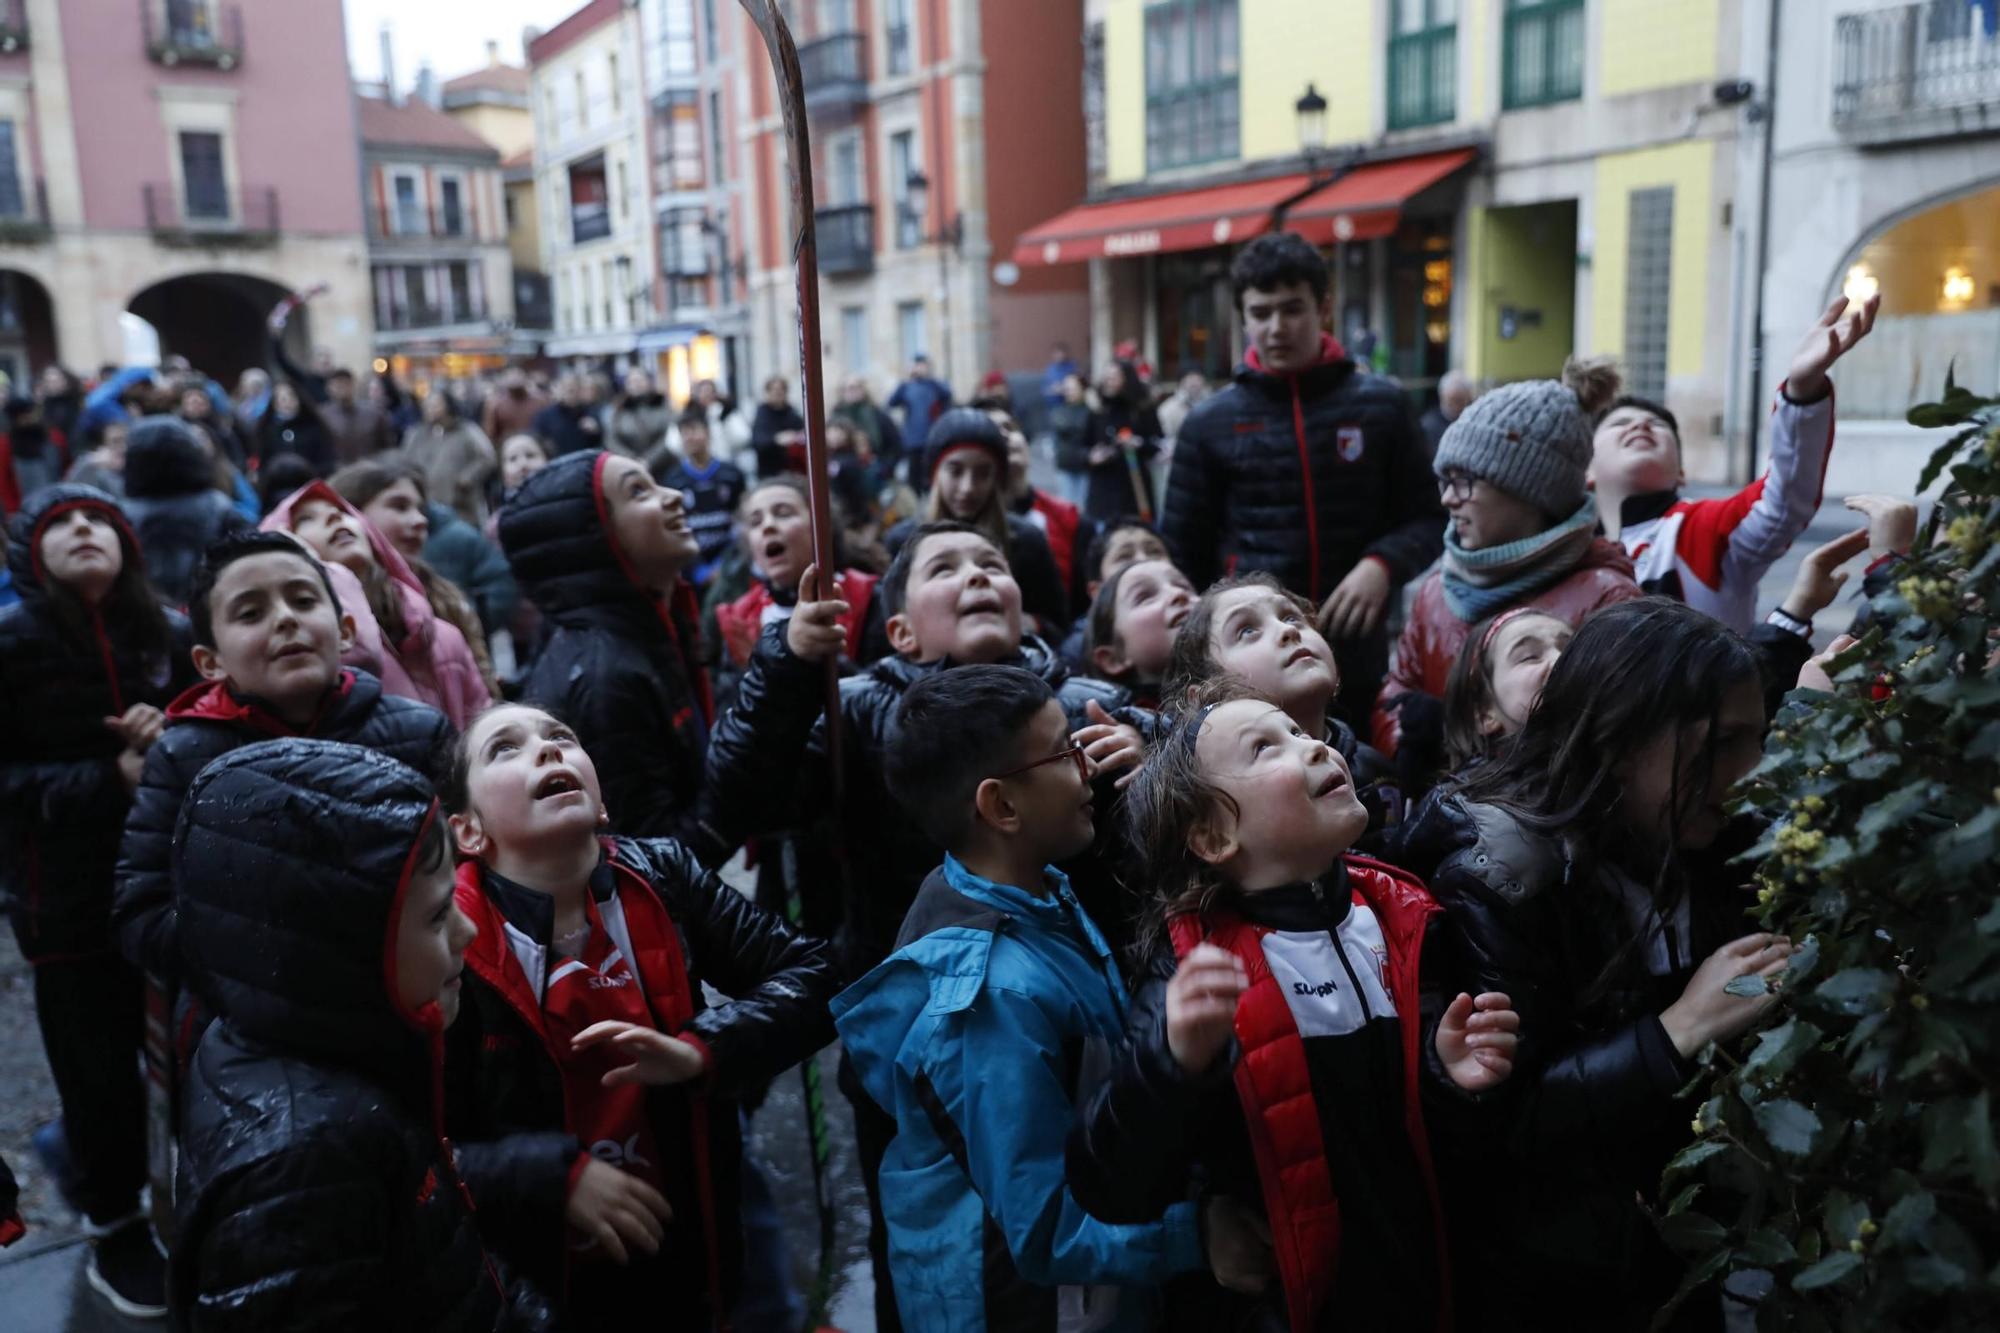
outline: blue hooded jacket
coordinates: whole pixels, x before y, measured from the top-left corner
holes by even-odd
[[[899,1129],[883,1160],[879,1187],[898,1305],[910,1333],[1040,1330],[1068,1327],[1114,1330],[1148,1327],[1154,1287],[1177,1273],[1205,1267],[1192,1202],[1174,1203],[1158,1222],[1135,1226],[1108,1225],[1085,1214],[1064,1181],[1064,1144],[1077,1102],[1104,1073],[1123,1034],[1126,995],[1111,951],[1058,870],[1047,869],[1045,896],[980,878],[950,855],[919,892],[893,954],[835,999],[832,1008],[845,1049],[869,1095],[894,1115]]]

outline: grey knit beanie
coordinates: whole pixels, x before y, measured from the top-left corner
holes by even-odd
[[[1447,427],[1434,457],[1434,471],[1441,477],[1448,471],[1460,471],[1530,503],[1552,517],[1566,518],[1584,503],[1586,471],[1592,457],[1593,415],[1616,395],[1619,378],[1608,362],[1572,360],[1564,368],[1563,380],[1536,380],[1507,384],[1481,395]]]

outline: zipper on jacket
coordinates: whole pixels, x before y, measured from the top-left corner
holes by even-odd
[[[125,711],[114,658],[104,627],[99,607],[93,605],[90,610],[93,631],[106,673],[108,687],[113,705],[113,715],[122,717]]]
[[[1363,1010],[1364,1022],[1371,1022],[1376,1018],[1367,999],[1365,989],[1361,984],[1346,953],[1338,925],[1327,929],[1336,954]],[[1330,907],[1320,883],[1315,879],[1311,885],[1313,896],[1322,910],[1330,915]]]
[[[1300,463],[1309,550],[1309,585],[1316,611],[1321,601],[1321,560],[1315,496],[1303,416],[1298,377],[1294,375],[1290,379],[1294,433]]]

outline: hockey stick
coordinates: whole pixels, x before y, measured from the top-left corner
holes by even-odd
[[[786,137],[791,212],[796,230],[794,245],[798,311],[799,347],[807,453],[807,484],[817,581],[812,596],[824,598],[834,586],[835,569],[829,461],[825,435],[825,402],[819,312],[818,269],[810,144],[803,83],[795,43],[775,0],[740,0],[761,34],[771,60]],[[823,1092],[816,1059],[809,1057],[801,1066],[819,1231],[820,1254],[813,1287],[808,1298],[806,1328],[810,1331],[823,1325],[831,1296],[837,1221],[832,1201],[828,1165],[829,1146]],[[842,801],[843,771],[837,658],[827,662],[825,715],[827,756],[835,811]],[[787,838],[783,854],[787,916],[797,924],[803,911],[793,844]]]

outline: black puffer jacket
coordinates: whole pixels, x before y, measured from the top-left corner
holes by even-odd
[[[181,1325],[194,1329],[484,1330],[547,1327],[547,1304],[525,1287],[507,1291],[483,1247],[440,1126],[443,1014],[434,1002],[412,1012],[398,1007],[386,981],[398,914],[437,811],[421,776],[371,750],[288,739],[239,749],[202,772],[190,792],[176,864],[188,957],[209,977],[221,1011],[192,1062],[184,1101],[177,1234],[170,1270],[170,1304]]]
[[[740,1137],[736,1100],[829,1043],[834,1035],[828,1004],[839,984],[825,943],[799,935],[728,887],[674,841],[615,838],[591,883],[597,900],[651,891],[675,924],[695,1015],[680,1032],[707,1046],[711,1070],[699,1084],[650,1089],[646,1105],[673,1218],[656,1261],[635,1257],[635,1268],[615,1275],[593,1265],[591,1280],[637,1283],[631,1290],[675,1293],[675,1328],[709,1328],[703,1186],[707,1185],[725,1293],[733,1293],[741,1264],[739,1206]],[[462,1169],[483,1209],[480,1225],[497,1250],[560,1297],[569,1245],[563,1206],[583,1148],[566,1118],[563,1079],[539,1025],[539,999],[506,938],[515,930],[547,949],[553,932],[553,899],[498,879],[471,862],[459,869],[459,899],[478,920],[500,918],[512,929],[483,930],[469,957],[462,1013],[448,1036],[448,1123],[460,1148]],[[703,982],[733,999],[714,1008],[704,1005]],[[642,977],[649,992],[662,978]]]
[[[1439,1154],[1459,1288],[1481,1311],[1482,1327],[1546,1328],[1554,1291],[1593,1328],[1642,1329],[1675,1288],[1684,1267],[1662,1247],[1636,1200],[1654,1196],[1667,1157],[1689,1141],[1690,1104],[1676,1098],[1693,1069],[1680,1059],[1657,1016],[1677,998],[1702,958],[1748,930],[1741,870],[1726,863],[1751,840],[1740,826],[1687,864],[1688,929],[1654,973],[1644,955],[1620,949],[1633,930],[1624,900],[1634,881],[1574,839],[1537,832],[1501,807],[1471,802],[1443,787],[1422,802],[1394,851],[1402,866],[1425,878],[1445,910],[1444,992],[1497,990],[1509,994],[1520,1017],[1520,1044],[1511,1080],[1481,1101],[1483,1147],[1475,1153]]]
[[[1359,370],[1326,338],[1321,361],[1295,376],[1264,373],[1253,352],[1229,386],[1198,405],[1180,428],[1172,463],[1160,530],[1178,565],[1198,588],[1225,574],[1269,570],[1290,589],[1320,604],[1363,557],[1379,557],[1398,586],[1419,574],[1441,554],[1445,519],[1427,455],[1404,392],[1391,381]]]
[[[703,807],[704,821],[717,832],[725,855],[749,837],[807,829],[806,843],[842,854],[817,856],[799,870],[810,922],[837,920],[843,969],[854,979],[892,952],[904,917],[926,877],[941,863],[944,851],[921,832],[888,794],[882,761],[902,695],[915,681],[951,665],[947,658],[926,665],[891,656],[840,682],[844,799],[835,809],[826,746],[824,667],[792,654],[781,624],[766,629],[739,685],[735,703],[719,721],[711,745]],[[1148,711],[1130,707],[1129,694],[1109,682],[1073,675],[1039,639],[1026,637],[1017,657],[1003,663],[1031,670],[1051,684],[1074,729],[1091,724],[1085,708],[1091,701],[1150,736],[1158,721]],[[1080,900],[1116,948],[1126,940],[1127,905],[1099,855],[1088,853],[1065,867]],[[1106,842],[1111,778],[1100,781],[1098,795],[1100,842]]]
[[[253,526],[225,495],[213,488],[213,462],[193,428],[176,417],[148,417],[132,426],[127,451],[124,506],[136,530],[143,550],[148,578],[164,599],[177,606],[185,605],[197,566],[208,546],[218,538]]]
[[[186,691],[167,708],[167,726],[149,753],[117,853],[116,897],[112,915],[120,949],[135,965],[165,980],[181,976],[171,872],[171,853],[177,819],[194,777],[219,756],[253,742],[302,734],[310,738],[349,743],[376,750],[428,776],[434,776],[453,734],[444,714],[417,701],[383,694],[378,680],[365,672],[344,669],[319,718],[305,733],[292,729],[253,700],[236,695],[225,682],[212,682]]]
[[[142,702],[163,708],[192,677],[187,623],[176,614],[167,615],[168,644],[137,644],[130,629],[84,611],[75,625],[67,624],[44,584],[38,551],[47,523],[81,504],[112,516],[127,565],[141,561],[137,542],[113,498],[93,488],[64,484],[44,488],[15,518],[10,533],[7,562],[21,602],[0,612],[0,895],[7,900],[20,944],[30,959],[107,950],[117,838],[132,799],[116,766],[122,743],[102,722]]]
[[[562,456],[536,474],[509,500],[499,516],[499,537],[517,582],[545,616],[552,634],[523,686],[522,699],[549,709],[572,727],[596,766],[614,828],[628,836],[674,836],[708,859],[715,846],[694,820],[713,705],[700,655],[698,605],[685,582],[667,606],[635,580],[599,516],[608,512],[600,489],[603,464],[616,455],[594,451]]]

